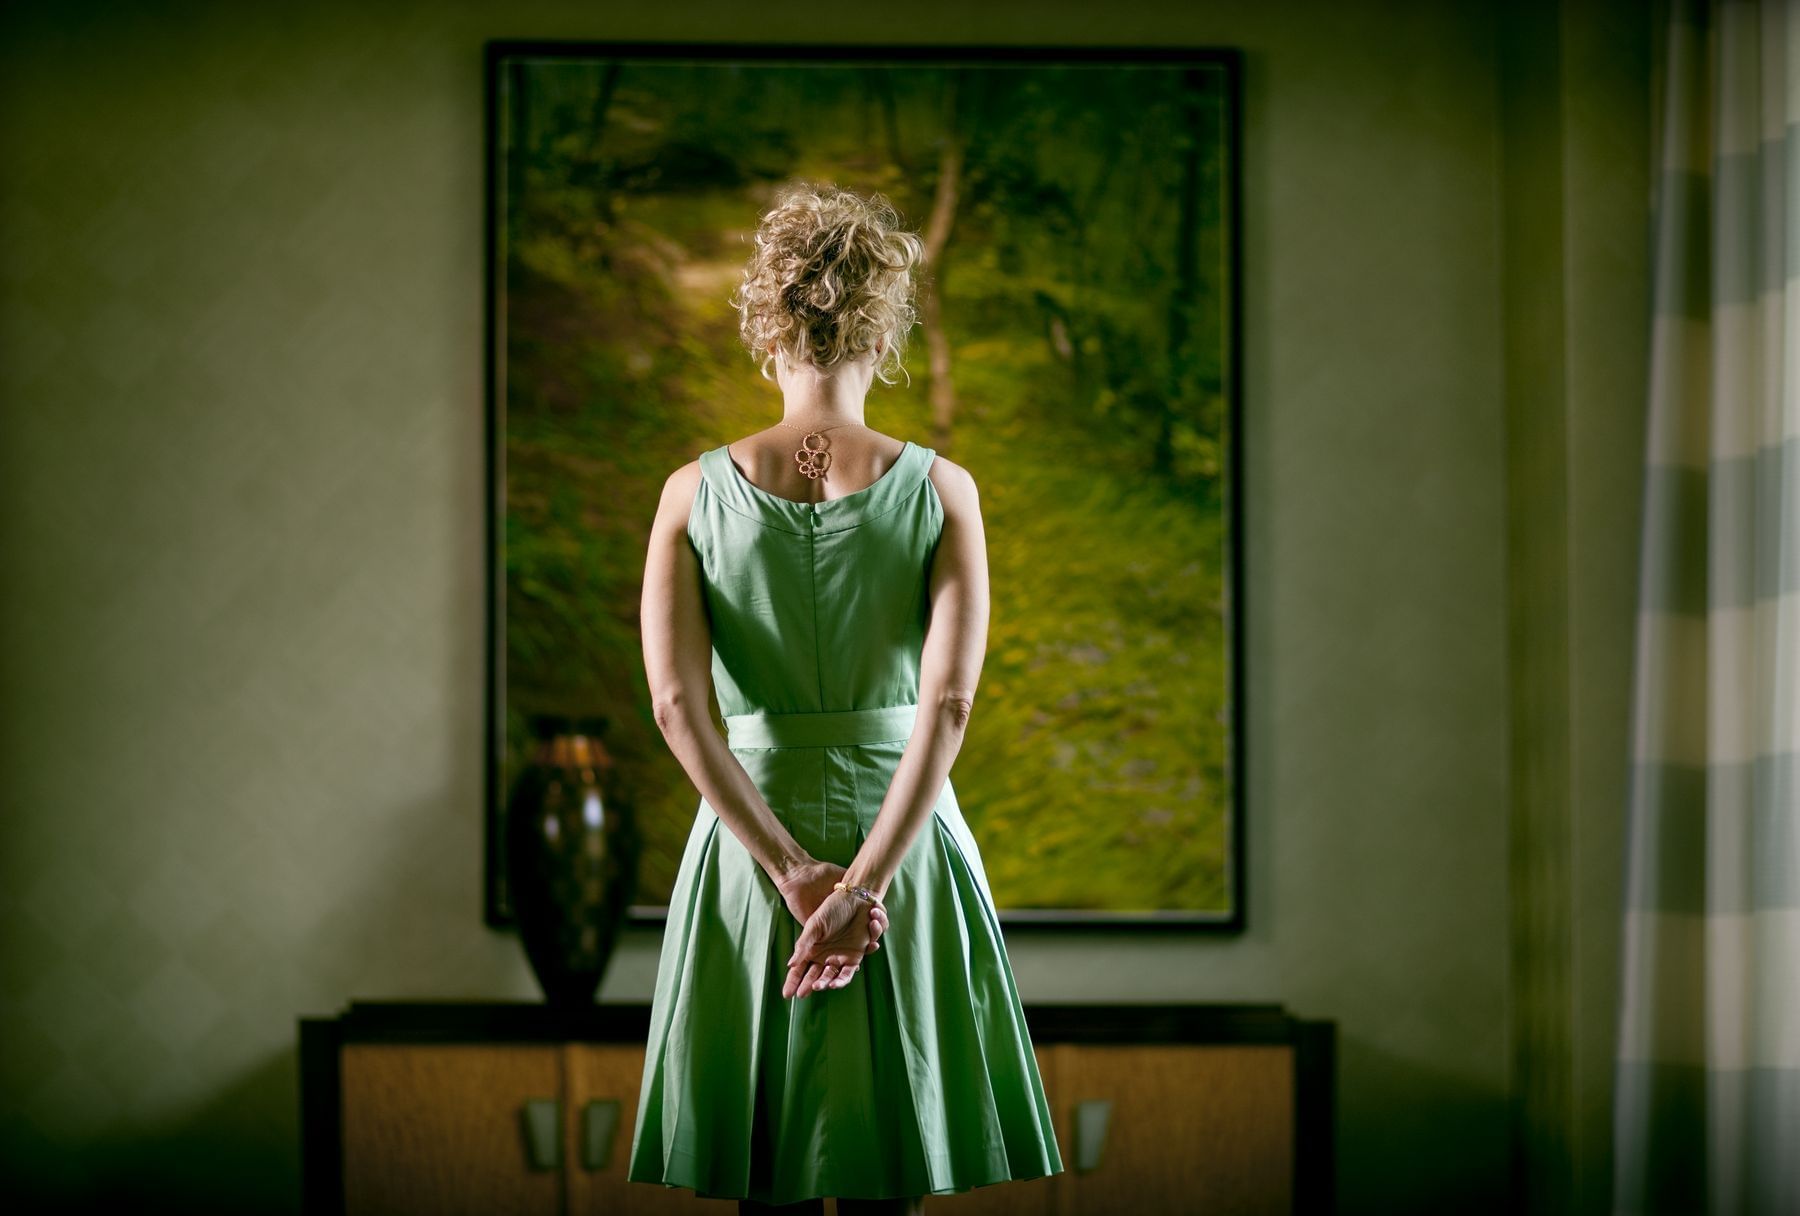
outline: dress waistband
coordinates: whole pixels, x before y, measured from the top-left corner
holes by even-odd
[[[784,713],[758,713],[724,716],[729,748],[737,749],[843,746],[909,739],[917,714],[917,703],[878,708],[838,711]]]

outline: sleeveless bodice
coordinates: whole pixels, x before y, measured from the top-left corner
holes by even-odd
[[[927,473],[936,452],[907,441],[895,463],[872,485],[833,500],[807,504],[772,494],[749,481],[736,467],[725,444],[704,453],[687,532],[701,563],[703,595],[712,630],[712,671],[720,708],[733,732],[733,745],[755,745],[745,723],[753,717],[780,716],[784,723],[804,721],[789,715],[828,715],[805,723],[822,742],[832,741],[825,724],[859,722],[864,732],[892,738],[899,719],[860,712],[916,705],[919,690],[920,654],[929,613],[928,572],[943,525],[943,508]]]

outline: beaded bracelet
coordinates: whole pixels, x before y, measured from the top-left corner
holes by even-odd
[[[833,891],[844,890],[877,906],[884,906],[871,890],[865,886],[853,886],[843,881],[834,884]]]

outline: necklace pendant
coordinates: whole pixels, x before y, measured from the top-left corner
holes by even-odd
[[[816,480],[824,475],[830,463],[830,452],[822,447],[814,448],[810,442],[816,437],[823,438],[817,431],[803,438],[803,446],[795,451],[794,455],[800,472],[810,479]]]

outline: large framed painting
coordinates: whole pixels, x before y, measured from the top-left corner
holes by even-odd
[[[604,742],[634,805],[642,847],[631,922],[660,923],[700,798],[652,720],[637,615],[648,534],[666,474],[705,451],[774,423],[782,397],[739,344],[731,304],[760,214],[786,184],[803,181],[883,193],[927,243],[906,379],[870,387],[868,423],[964,464],[981,487],[992,586],[988,645],[974,713],[951,775],[1006,924],[1242,930],[1245,910],[1239,308],[1240,57],[1229,49],[686,45],[492,41],[487,50],[491,606],[486,915],[495,926],[513,921],[504,854],[506,793],[542,714],[604,719]]]

